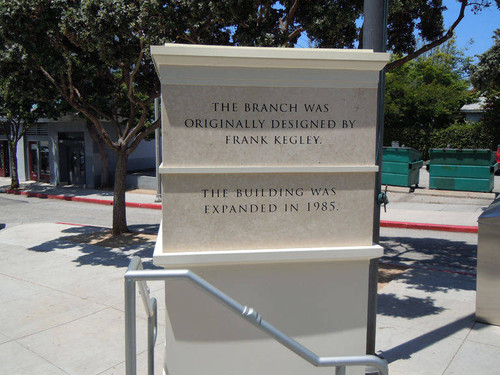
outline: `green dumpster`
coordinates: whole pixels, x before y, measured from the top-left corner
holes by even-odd
[[[421,153],[414,149],[406,147],[383,147],[382,172],[382,185],[390,185],[410,187],[418,187],[419,181],[419,171],[423,164]]]
[[[430,189],[449,190],[472,191],[479,192],[492,192],[494,185],[494,174],[498,168],[498,163],[496,163],[494,154],[491,150],[483,149],[430,149],[430,161],[427,166],[430,176]]]

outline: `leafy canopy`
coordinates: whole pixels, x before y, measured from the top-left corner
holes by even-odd
[[[424,152],[424,157],[431,144],[431,132],[446,128],[462,118],[460,111],[461,106],[472,99],[466,74],[470,63],[470,58],[465,58],[462,52],[456,48],[453,39],[443,46],[434,50],[429,54],[420,57],[386,74],[385,97],[385,125],[384,137],[386,146],[392,141],[396,141]]]
[[[32,126],[41,118],[51,118],[59,115],[62,108],[60,98],[56,90],[47,85],[42,74],[33,63],[20,45],[7,43],[4,41],[0,47],[0,120],[3,131],[9,139],[17,141],[28,127]]]
[[[385,127],[391,127],[420,126],[440,128],[450,125],[459,116],[459,110],[469,97],[468,82],[464,76],[471,59],[464,58],[462,52],[456,49],[453,41],[442,48],[438,48],[429,55],[418,58],[386,74]]]
[[[476,89],[478,89],[482,95],[486,97],[485,110],[483,122],[493,135],[493,148],[500,146],[500,56],[500,29],[496,29],[493,36],[494,42],[492,47],[479,56],[479,61],[477,65],[472,68],[471,81]]]

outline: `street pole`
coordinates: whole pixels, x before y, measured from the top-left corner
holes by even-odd
[[[155,131],[155,146],[156,156],[155,160],[156,166],[156,178],[157,186],[156,193],[155,202],[162,202],[161,185],[161,179],[159,171],[159,167],[161,163],[161,131],[158,127]],[[160,120],[160,106],[161,100],[159,97],[154,100],[154,106],[155,122]]]
[[[386,52],[387,30],[387,12],[388,0],[364,0],[364,13],[363,36],[362,44],[364,49],[371,49],[375,52]],[[373,243],[379,243],[380,237],[380,202],[379,197],[382,192],[381,187],[384,117],[384,99],[385,69],[380,72],[378,91],[377,114],[376,149],[376,164],[379,168],[376,174],[374,202],[373,239]],[[368,301],[367,320],[367,331],[366,354],[375,354],[376,331],[377,297],[378,259],[371,259],[369,269]]]

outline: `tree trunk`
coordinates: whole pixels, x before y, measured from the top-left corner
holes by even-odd
[[[111,186],[109,171],[109,161],[106,144],[102,138],[100,137],[92,123],[88,118],[86,124],[87,129],[93,140],[96,142],[101,162],[102,169],[101,174],[100,188],[103,188]]]
[[[125,186],[127,167],[128,155],[125,149],[121,149],[116,152],[117,156],[117,162],[115,170],[114,195],[113,208],[113,223],[112,232],[113,236],[128,232],[126,217],[125,194]]]
[[[11,184],[10,188],[13,189],[18,189],[19,187],[18,169],[17,156],[16,150],[17,148],[17,141],[11,140],[8,141],[9,148],[10,164]]]

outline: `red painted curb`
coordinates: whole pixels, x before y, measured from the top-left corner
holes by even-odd
[[[82,224],[73,223],[63,222],[56,222],[56,224],[67,225],[74,226],[87,227],[90,225]]]
[[[380,220],[380,226],[383,227],[401,228],[408,229],[431,230],[438,231],[459,232],[464,233],[478,233],[478,226],[469,226],[451,225],[441,224],[419,223],[407,222],[385,221]]]
[[[159,204],[140,203],[132,202],[127,202],[126,205],[128,207],[140,208],[153,209],[161,210],[163,205]]]
[[[6,189],[4,193],[18,195],[23,195],[29,197],[34,197],[46,199],[54,199],[79,202],[96,204],[105,205],[113,205],[113,201],[100,199],[79,197],[74,196],[56,195],[47,194],[41,193],[35,193],[27,191],[22,191]],[[137,202],[126,202],[126,207],[139,208],[154,209],[161,210],[162,207],[161,204],[135,203]]]

